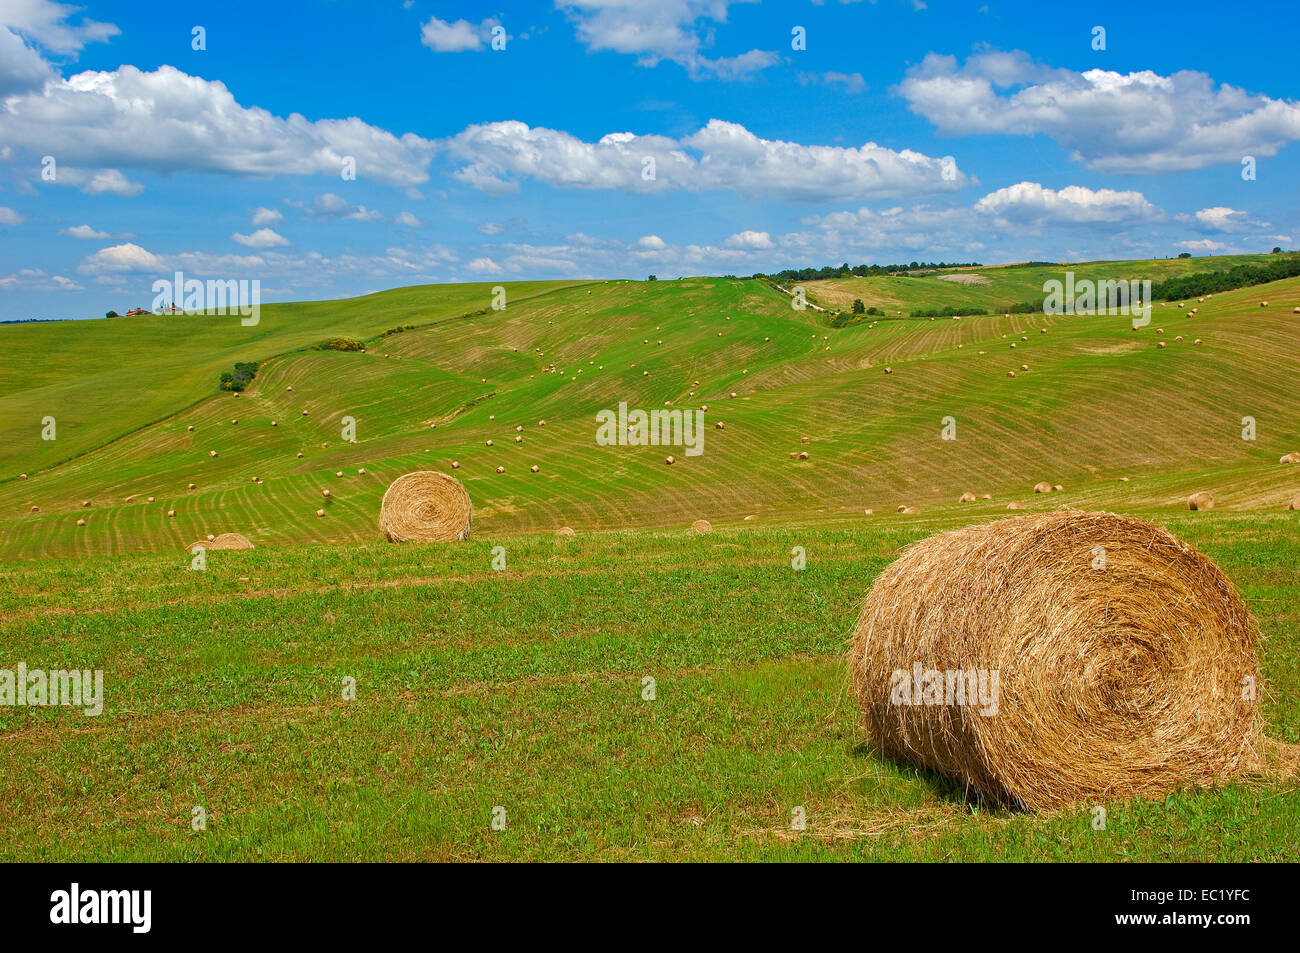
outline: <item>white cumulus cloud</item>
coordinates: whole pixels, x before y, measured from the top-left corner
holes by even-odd
[[[234,241],[247,247],[263,249],[268,248],[288,246],[291,242],[270,228],[261,228],[250,234],[233,233],[231,237]]]
[[[931,54],[909,72],[898,88],[912,109],[948,134],[1045,134],[1058,142],[1092,170],[1111,173],[1157,173],[1239,163],[1244,155],[1273,156],[1288,143],[1300,139],[1300,103],[1256,94],[1225,84],[1216,85],[1208,74],[1186,70],[1166,76],[1147,70],[1125,73],[1096,69],[1080,72],[1037,65],[1025,53],[989,51],[973,55],[960,68],[955,57]]]
[[[745,197],[810,202],[887,197],[956,190],[969,181],[954,165],[945,177],[943,160],[909,150],[897,151],[869,142],[859,147],[808,145],[758,137],[739,124],[713,119],[693,135],[679,140],[664,136],[614,132],[589,143],[566,132],[512,121],[473,125],[445,142],[448,155],[463,162],[454,177],[479,189],[498,194],[517,191],[519,178],[531,178],[559,187],[652,192],[662,190],[731,190]]]
[[[1034,182],[1022,182],[987,194],[974,205],[975,211],[996,216],[1007,221],[1069,223],[1116,222],[1158,218],[1161,212],[1138,191],[1093,190],[1082,186],[1068,186],[1059,190],[1052,190]]]

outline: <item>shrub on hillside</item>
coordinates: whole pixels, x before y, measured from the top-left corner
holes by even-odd
[[[336,337],[325,340],[318,345],[318,349],[324,350],[347,351],[353,352],[366,350],[364,343],[356,339],[345,337]]]
[[[227,391],[243,391],[254,378],[259,366],[258,362],[236,362],[233,371],[223,372],[220,376],[220,389]]]

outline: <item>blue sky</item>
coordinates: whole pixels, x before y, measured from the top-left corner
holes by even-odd
[[[3,0],[0,4],[0,319],[91,316],[151,303],[153,282],[182,269],[189,278],[260,279],[265,301],[335,297],[423,282],[735,273],[847,262],[1072,260],[1259,251],[1300,245],[1300,214],[1293,187],[1300,163],[1300,80],[1292,50],[1300,16],[1293,4],[1168,5],[1001,3],[673,0],[584,0],[496,5],[393,0],[191,4],[153,3],[63,5],[44,0]],[[1242,177],[1248,155],[1256,177]]]

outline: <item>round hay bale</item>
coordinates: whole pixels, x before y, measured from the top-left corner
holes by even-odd
[[[975,502],[977,498],[974,493],[968,491],[963,493],[959,499],[959,502],[965,503],[966,502]]]
[[[1279,462],[1283,464],[1300,463],[1300,452],[1291,452],[1284,455],[1280,458]]]
[[[76,520],[76,525],[80,527],[86,525],[86,521],[83,517]]]
[[[1013,501],[1007,504],[1007,510],[1019,510],[1023,509],[1023,504],[1017,501]]]
[[[801,444],[810,444],[810,437],[806,436],[801,436]]]
[[[498,466],[496,469],[496,473],[501,474],[505,473],[505,469],[504,466]]]
[[[332,496],[330,489],[322,489],[322,496],[328,499]]]
[[[177,515],[174,509],[169,509],[166,514],[168,518],[173,518]]]
[[[883,370],[885,374],[892,374],[893,372],[892,367],[887,367]]]
[[[1035,485],[1033,489],[1035,493],[1047,493],[1052,492],[1052,484],[1045,481],[1041,481]]]
[[[719,421],[715,423],[715,429],[720,430],[725,430],[724,422]]]
[[[1052,488],[1054,492],[1062,492],[1064,488],[1063,489],[1063,485],[1055,484]]]
[[[668,465],[672,465],[675,463],[675,459],[672,455],[666,456],[665,463]]]
[[[459,481],[443,472],[426,470],[405,474],[391,484],[382,498],[379,524],[388,541],[447,541],[462,540],[471,536],[472,506],[468,493]]]
[[[315,512],[317,517],[320,518],[325,516],[325,509],[317,509]]]
[[[192,482],[188,484],[187,489],[190,490],[195,490],[196,488],[196,484]]]
[[[35,513],[40,512],[40,508],[38,505],[34,505],[30,508],[30,512]]]
[[[856,695],[869,733],[884,756],[924,765],[951,777],[995,802],[1036,810],[1097,798],[1156,796],[1189,785],[1204,785],[1261,768],[1264,740],[1256,693],[1242,692],[1243,679],[1259,680],[1255,626],[1233,585],[1214,563],[1165,531],[1142,520],[1102,513],[1056,512],[1008,519],[937,535],[910,547],[876,580],[859,617],[849,661]],[[955,672],[983,674],[985,693],[962,703],[955,693]],[[1098,545],[1106,553],[1106,569],[1092,569]]]
[[[574,530],[567,526],[563,526],[556,531],[556,535],[562,537],[572,537],[576,535]]]
[[[151,503],[155,502],[155,498],[153,496],[149,496],[146,498],[146,502]]]
[[[1201,339],[1198,338],[1193,341],[1194,345],[1198,346],[1202,344],[1203,343]]]
[[[1213,509],[1214,504],[1214,499],[1210,493],[1202,491],[1192,494],[1188,500],[1188,508],[1193,511]]]
[[[980,496],[980,500],[992,500],[992,495],[988,493],[985,493]]]
[[[187,547],[187,551],[193,551],[197,547],[201,547],[207,550],[233,550],[254,548],[253,544],[244,535],[237,533],[223,533],[204,540],[196,541]]]
[[[798,460],[807,460],[811,457],[807,451],[803,451],[798,454]]]
[[[875,514],[873,508],[864,508],[864,515],[870,516]]]
[[[535,473],[539,473],[540,469],[538,465],[532,465],[530,468],[530,472]]]
[[[28,475],[26,473],[22,473],[21,475],[20,473],[20,480],[26,480],[28,479]]]
[[[1290,502],[1287,507],[1287,511],[1293,511],[1300,510],[1300,494],[1297,494]]]
[[[915,515],[919,513],[919,509],[915,507],[907,506],[902,511],[903,515]]]
[[[708,533],[712,531],[712,527],[708,520],[698,519],[691,524],[691,529],[696,533]]]

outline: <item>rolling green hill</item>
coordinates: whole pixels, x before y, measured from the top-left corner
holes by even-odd
[[[1300,278],[1155,308],[1151,325],[1133,331],[1129,317],[1014,315],[918,320],[907,313],[956,301],[974,310],[982,286],[897,278],[896,314],[838,330],[759,280],[510,283],[505,311],[490,310],[491,285],[406,288],[346,301],[264,306],[259,327],[199,315],[0,327],[8,363],[0,399],[0,665],[104,670],[106,707],[92,720],[69,708],[0,708],[0,860],[798,859],[803,860],[1296,860],[1300,794],[1295,778],[1255,779],[1151,802],[1108,803],[1108,830],[1094,832],[1087,806],[1029,816],[967,803],[955,782],[873,754],[845,692],[844,651],[862,597],[902,545],[946,528],[1007,516],[1007,507],[1113,509],[1157,521],[1217,561],[1241,590],[1262,631],[1263,712],[1271,741],[1300,741],[1300,520],[1284,508],[1300,491],[1300,467],[1278,458],[1300,448]],[[453,465],[475,501],[474,536],[463,544],[386,544],[375,525],[384,488],[404,471]],[[600,446],[596,413],[623,403],[646,410],[707,407],[702,455],[674,447]],[[192,572],[187,543],[229,530],[251,537],[255,550],[208,553],[206,570]],[[1001,294],[1030,296],[1050,271],[979,269]],[[260,361],[257,377],[240,396],[217,389],[221,370]],[[1114,277],[1184,262],[1078,266],[1077,274]],[[316,349],[336,335],[365,340],[366,352]],[[1213,491],[1215,510],[1188,512],[1188,494]],[[839,282],[811,283],[814,300],[831,301]],[[41,441],[43,416],[57,419],[57,440]],[[702,516],[718,531],[698,536],[685,527]],[[195,807],[206,811],[207,831],[190,828]],[[1034,494],[1043,479],[1063,491]]]
[[[259,327],[242,328],[236,318],[164,317],[1,327],[11,369],[0,406],[4,430],[0,508],[0,558],[178,549],[210,532],[241,531],[259,544],[376,539],[379,498],[392,478],[415,468],[449,469],[454,459],[476,506],[476,528],[497,533],[676,525],[702,516],[716,522],[860,519],[866,507],[882,514],[904,504],[943,514],[965,491],[993,498],[959,507],[985,518],[1011,502],[1146,510],[1182,507],[1189,492],[1208,488],[1225,510],[1280,510],[1300,489],[1300,467],[1278,464],[1280,455],[1300,448],[1300,391],[1293,386],[1300,344],[1300,278],[1214,295],[1190,319],[1173,304],[1157,304],[1151,326],[1134,331],[1126,317],[996,315],[939,320],[896,318],[834,330],[814,311],[794,312],[786,298],[759,281],[704,278],[681,281],[510,284],[505,311],[488,311],[491,285],[406,288],[341,302],[265,305]],[[598,446],[595,414],[622,403],[645,409],[706,407],[704,454],[689,457],[676,448]],[[216,390],[218,373],[240,359],[263,362],[256,380],[241,396]],[[335,334],[367,339],[366,353],[315,350],[312,345]],[[1064,485],[1064,493],[1035,497],[1029,489],[1041,479]],[[57,441],[39,439],[46,414],[57,419]],[[934,278],[899,278],[900,287],[928,289]],[[341,440],[345,417],[356,420],[356,444]],[[940,439],[945,417],[954,419],[956,440]],[[1256,440],[1241,439],[1245,417],[1255,420]],[[415,324],[418,328],[383,337],[385,329]]]

